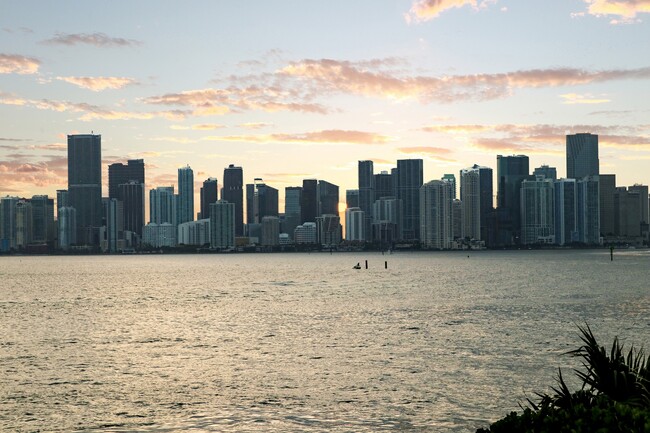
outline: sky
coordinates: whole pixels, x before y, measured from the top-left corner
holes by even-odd
[[[146,189],[177,184],[177,168],[191,165],[197,187],[209,176],[223,181],[223,169],[232,163],[243,167],[245,184],[259,178],[280,191],[282,209],[284,187],[301,185],[304,178],[318,178],[340,185],[341,202],[345,201],[345,190],[357,188],[357,160],[373,160],[376,173],[394,167],[398,159],[423,158],[425,182],[479,163],[496,170],[496,155],[528,154],[531,170],[543,164],[557,167],[559,177],[566,176],[565,134],[585,132],[599,134],[601,173],[616,173],[618,186],[650,183],[650,0],[355,0],[149,1],[0,1],[0,196],[50,194],[67,187],[67,134],[101,133],[104,192],[107,196],[107,164],[138,158],[146,160]]]

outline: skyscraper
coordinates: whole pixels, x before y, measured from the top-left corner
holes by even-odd
[[[374,201],[378,200],[384,197],[394,197],[394,192],[392,175],[387,171],[383,171],[380,173],[374,175]]]
[[[346,209],[345,217],[346,219],[346,235],[345,237],[347,241],[364,241],[366,240],[365,236],[364,223],[365,218],[364,213],[360,208],[356,207],[350,207]]]
[[[420,189],[419,196],[420,200],[420,223],[421,243],[424,248],[437,249],[449,249],[453,240],[452,215],[452,183],[442,180],[433,180],[423,185]]]
[[[616,233],[615,216],[615,205],[614,198],[616,190],[616,174],[603,174],[598,176],[599,178],[599,198],[600,220],[600,231],[603,236],[612,236]]]
[[[150,223],[161,225],[165,223],[177,226],[177,217],[176,213],[177,209],[176,202],[176,197],[174,194],[174,186],[168,187],[159,187],[150,190]]]
[[[555,243],[562,246],[578,241],[577,219],[576,179],[561,179],[554,182],[555,236]]]
[[[265,184],[261,178],[254,179],[255,184],[246,184],[246,192],[247,224],[261,224],[264,217],[267,216],[279,217],[278,204],[278,190]]]
[[[403,209],[403,232],[404,240],[411,241],[416,241],[420,239],[420,219],[421,215],[420,208],[420,188],[423,184],[423,159],[407,159],[397,161],[396,177],[396,198],[402,201]]]
[[[145,183],[145,165],[143,159],[134,159],[132,160],[128,160],[126,166],[122,163],[116,163],[109,165],[108,171],[109,181],[109,198],[115,198],[122,201],[122,199],[119,194],[119,185],[135,181],[144,185]]]
[[[554,202],[554,184],[552,179],[548,179],[543,176],[539,176],[536,180],[523,180],[521,187],[521,243],[525,245],[529,244],[544,243],[555,243]]]
[[[53,240],[55,236],[54,233],[54,201],[46,195],[34,195],[30,201],[32,205],[32,217],[33,221],[32,228],[32,242],[36,244],[44,244]]]
[[[68,135],[68,190],[70,206],[76,208],[77,243],[94,246],[99,246],[99,229],[102,223],[101,139],[100,135],[83,134],[85,135]]]
[[[244,207],[243,184],[243,171],[242,167],[235,166],[234,164],[230,164],[224,171],[223,179],[222,200],[223,200],[233,205],[235,214],[234,218],[235,232],[235,236],[244,236]]]
[[[538,176],[542,176],[547,179],[556,180],[557,180],[557,170],[555,167],[551,167],[547,165],[542,165],[542,166],[535,168],[533,172],[533,176],[538,177]]]
[[[178,169],[178,200],[177,223],[179,224],[194,220],[194,188],[193,171],[189,166],[183,167]]]
[[[588,245],[598,245],[600,242],[600,216],[599,193],[599,176],[588,176],[578,180],[576,185],[577,211],[578,241]]]
[[[323,180],[319,180],[318,183],[319,208],[318,212],[318,216],[326,214],[335,215],[339,215],[338,207],[339,197],[339,186]]]
[[[144,183],[133,180],[126,183],[120,184],[118,188],[118,194],[122,203],[122,210],[121,215],[123,219],[122,227],[124,231],[129,231],[135,233],[141,237],[144,224],[145,224],[145,196]]]
[[[375,201],[374,188],[374,168],[373,161],[369,160],[363,160],[358,162],[358,180],[359,202],[359,207],[364,213],[365,220],[364,222],[365,240],[371,241],[372,207]]]
[[[521,155],[505,156],[497,155],[497,207],[502,210],[511,224],[512,230],[512,239],[506,244],[510,245],[519,243],[521,225],[520,208],[520,192],[521,184],[529,175],[529,156]]]
[[[200,215],[200,219],[210,219],[210,209],[209,205],[216,202],[218,199],[218,180],[215,178],[209,178],[204,181],[202,186],[200,190]]]
[[[210,212],[210,226],[211,248],[220,249],[233,248],[235,245],[235,227],[236,209],[235,205],[224,200],[220,200],[210,205],[212,208]],[[236,191],[236,188],[230,191]]]
[[[566,136],[566,152],[567,178],[580,179],[587,176],[592,176],[599,175],[599,163],[598,140],[598,135],[587,133],[579,133]]]
[[[359,206],[359,190],[357,189],[349,189],[347,190],[346,191],[346,208],[360,207]]]
[[[493,172],[491,168],[482,166],[476,164],[469,168],[460,171],[460,197],[462,205],[462,213],[463,227],[460,229],[464,236],[488,242],[488,217],[493,209]],[[449,182],[453,182],[453,188],[455,188],[455,179],[446,177],[442,177],[444,181],[446,178]]]
[[[316,218],[318,215],[318,181],[315,179],[304,179],[302,187],[301,204],[301,223],[308,222],[316,222]]]
[[[302,191],[302,187],[285,187],[285,220],[282,228],[283,232],[287,233],[292,240],[293,238],[293,234],[296,227],[301,224],[301,208],[300,204]]]

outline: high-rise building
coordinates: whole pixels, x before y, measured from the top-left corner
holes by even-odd
[[[374,196],[375,202],[380,199],[384,197],[394,197],[394,192],[392,175],[387,171],[382,171],[378,174],[374,174]]]
[[[210,209],[209,205],[216,202],[218,199],[218,180],[215,178],[209,178],[204,181],[202,186],[200,190],[200,219],[210,219]]]
[[[46,195],[34,195],[30,200],[32,207],[32,217],[33,221],[32,228],[32,242],[36,244],[44,244],[53,241],[55,237],[54,230],[54,201]]]
[[[631,190],[625,187],[617,187],[614,195],[615,207],[615,220],[616,236],[631,238],[641,236],[641,217],[642,213],[641,206],[640,194],[639,190]]]
[[[20,199],[16,204],[15,210],[16,232],[15,236],[16,242],[16,248],[23,251],[28,245],[32,243],[33,225],[32,210],[32,206],[28,199]]]
[[[551,167],[547,165],[542,165],[542,166],[535,168],[533,172],[533,176],[537,177],[541,176],[547,179],[556,180],[557,180],[557,170],[555,167]]]
[[[114,198],[119,200],[123,200],[119,193],[119,185],[134,182],[145,184],[145,165],[143,159],[134,159],[132,160],[128,160],[126,165],[122,163],[116,163],[109,165],[108,171],[109,181],[109,198]]]
[[[359,202],[359,207],[364,213],[365,219],[364,223],[365,239],[368,241],[372,240],[371,234],[372,214],[372,207],[375,201],[374,168],[374,163],[370,160],[358,161],[358,180]]]
[[[177,240],[179,245],[192,245],[199,246],[210,245],[211,241],[210,232],[210,219],[200,219],[200,220],[183,223],[178,226],[178,238]]]
[[[115,198],[103,198],[102,203],[104,211],[104,218],[105,224],[103,228],[104,235],[101,243],[103,251],[114,253],[118,252],[119,249],[118,244],[124,229],[123,224],[123,202]]]
[[[497,207],[503,211],[503,215],[501,224],[508,227],[512,234],[512,238],[505,245],[520,244],[521,223],[520,210],[520,192],[521,184],[529,175],[529,156],[521,155],[505,156],[497,155]],[[503,218],[508,219],[503,222]]]
[[[359,190],[357,189],[352,189],[350,190],[346,190],[346,208],[360,207],[359,206]]]
[[[338,207],[339,199],[339,186],[323,180],[319,180],[318,183],[319,208],[318,213],[319,216],[326,214],[339,215]]]
[[[273,247],[279,245],[279,218],[276,216],[264,216],[261,221],[261,245]]]
[[[179,224],[194,220],[194,186],[193,171],[188,164],[187,166],[178,169],[178,195],[177,204],[178,208],[177,213],[177,223]]]
[[[559,179],[554,182],[555,236],[555,243],[562,246],[570,244],[579,240],[577,226],[577,210],[576,179]]]
[[[480,174],[477,166],[460,170],[460,198],[462,205],[462,232],[464,237],[477,240],[481,240],[481,205],[480,182]]]
[[[365,217],[364,212],[360,208],[356,207],[348,207],[345,212],[346,226],[346,234],[345,239],[348,241],[366,241],[364,225]]]
[[[600,228],[602,236],[614,236],[616,231],[615,220],[615,206],[614,199],[616,188],[616,174],[604,174],[599,176],[599,197],[600,219]]]
[[[76,225],[76,209],[69,206],[63,206],[58,209],[58,218],[57,222],[58,230],[58,245],[60,249],[67,250],[72,246],[77,244],[76,237],[77,232]]]
[[[211,204],[210,216],[210,226],[211,248],[216,249],[221,249],[234,248],[235,244],[236,222],[236,207],[234,203],[230,203],[225,200],[220,200],[215,203]]]
[[[463,225],[464,220],[463,217],[463,202],[459,199],[454,199],[452,202],[452,227],[453,239],[460,239],[464,238]]]
[[[649,202],[648,185],[635,184],[632,186],[628,187],[628,191],[639,194],[640,208],[640,217],[641,223],[650,223],[649,216]]]
[[[168,187],[159,187],[150,190],[150,198],[149,202],[150,206],[150,223],[152,223],[160,225],[166,223],[176,226],[178,225],[176,212],[177,208],[176,203],[176,197],[174,193],[174,186]]]
[[[302,223],[307,222],[315,222],[318,215],[318,181],[315,179],[304,179],[302,187],[301,204],[301,215]]]
[[[576,188],[577,192],[577,213],[578,241],[588,245],[596,245],[600,244],[600,216],[599,193],[599,176],[588,176],[577,180]]]
[[[279,217],[278,204],[278,190],[265,184],[261,178],[254,179],[255,184],[246,184],[247,212],[247,224],[261,224],[262,220],[265,216]]]
[[[380,243],[380,249],[402,239],[403,211],[401,201],[391,196],[384,196],[374,202],[373,209],[373,221],[372,225],[373,239]]]
[[[224,171],[223,179],[222,200],[226,201],[234,205],[235,211],[235,215],[234,219],[235,223],[235,236],[244,236],[244,206],[243,183],[243,171],[242,167],[235,166],[234,164],[230,164]]]
[[[433,249],[451,249],[453,239],[452,222],[452,183],[442,180],[433,180],[423,185],[420,189],[420,217],[419,219],[421,227],[419,231],[421,235],[421,243],[424,248]]]
[[[599,175],[599,162],[598,139],[598,135],[587,133],[580,133],[566,136],[566,154],[567,178],[580,179],[584,177]]]
[[[548,244],[555,243],[554,199],[554,183],[552,179],[548,179],[543,176],[539,176],[536,180],[523,180],[521,187],[521,243],[525,245],[541,243]]]
[[[69,204],[76,209],[77,243],[85,245],[99,246],[99,229],[102,224],[102,200],[101,135],[83,134],[85,135],[68,135],[68,186]]]
[[[122,203],[121,217],[123,221],[121,225],[123,230],[132,232],[142,237],[142,232],[145,221],[145,198],[144,183],[134,180],[125,183],[118,185],[118,193],[119,199]],[[121,240],[124,237],[120,236]]]
[[[420,189],[423,184],[423,159],[406,159],[397,161],[396,176],[396,198],[402,201],[403,209],[403,239],[407,241],[417,241],[421,238],[420,233],[421,224],[420,223],[421,214],[420,209]]]
[[[456,179],[454,174],[444,174],[442,178],[442,180],[448,181],[448,182],[452,183],[453,200],[457,200],[457,186]]]
[[[6,252],[16,248],[16,204],[20,201],[18,197],[7,196],[0,199],[0,251]]]
[[[338,215],[330,214],[323,214],[317,218],[317,240],[324,248],[335,248],[342,242],[342,228],[340,222],[340,218]]]
[[[295,228],[301,223],[301,204],[300,206],[302,191],[302,187],[285,187],[285,217],[282,229],[283,233],[287,233],[292,240]]]

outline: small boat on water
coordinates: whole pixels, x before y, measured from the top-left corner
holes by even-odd
[[[353,265],[353,269],[361,269],[360,263],[357,263],[354,267]]]

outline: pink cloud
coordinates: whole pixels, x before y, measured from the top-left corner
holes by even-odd
[[[33,74],[38,72],[41,62],[35,58],[11,54],[0,54],[0,74],[7,74],[11,73],[24,74]]]

